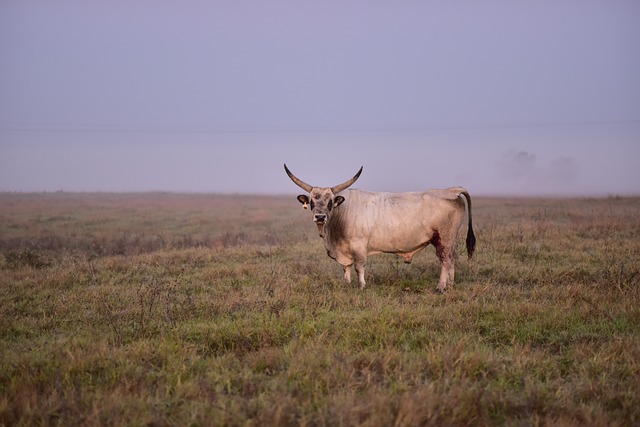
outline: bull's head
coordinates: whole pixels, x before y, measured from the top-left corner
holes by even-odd
[[[287,174],[292,181],[302,189],[309,193],[297,196],[298,200],[306,210],[309,206],[313,214],[313,221],[320,226],[325,224],[328,220],[331,211],[337,207],[345,201],[344,197],[337,194],[353,184],[359,177],[363,169],[362,166],[355,176],[349,180],[333,187],[316,187],[309,185],[292,174],[285,164],[284,167]]]

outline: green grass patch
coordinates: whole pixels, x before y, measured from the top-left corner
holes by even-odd
[[[478,246],[472,262],[461,256],[457,264],[455,287],[442,296],[433,292],[440,270],[432,248],[428,248],[408,266],[389,254],[369,258],[366,290],[341,283],[342,269],[327,257],[310,219],[293,198],[162,194],[62,194],[0,194],[0,425],[584,425],[634,425],[640,423],[640,221],[640,199],[475,199],[474,216]]]

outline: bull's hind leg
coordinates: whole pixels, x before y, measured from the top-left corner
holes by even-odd
[[[440,278],[436,290],[439,292],[444,292],[448,286],[453,286],[455,274],[455,243],[448,245],[444,244],[439,240],[433,244],[436,246],[436,253],[441,264],[441,269]]]

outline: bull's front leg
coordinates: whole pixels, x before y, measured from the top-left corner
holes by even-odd
[[[348,284],[351,283],[351,265],[343,265],[344,275],[344,282]]]
[[[343,276],[345,284],[351,283],[351,270],[354,264],[354,260],[353,256],[349,253],[340,251],[334,259],[342,266],[344,274]]]
[[[357,274],[359,287],[362,289],[366,286],[365,277],[366,252],[356,252],[355,254],[339,253],[335,260],[343,267],[344,275],[344,280],[347,284],[351,282],[351,267],[354,266]]]

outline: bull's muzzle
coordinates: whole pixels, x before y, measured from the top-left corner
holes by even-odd
[[[325,223],[327,219],[327,215],[325,214],[314,214],[313,219],[313,221],[319,224],[323,224]]]

